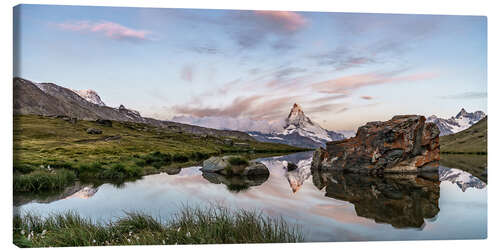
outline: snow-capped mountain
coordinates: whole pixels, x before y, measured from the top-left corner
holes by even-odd
[[[448,181],[456,185],[464,192],[469,188],[473,188],[482,189],[486,187],[486,184],[478,178],[474,176],[467,172],[457,169],[443,167],[439,167],[439,177],[440,181]]]
[[[304,113],[302,109],[298,104],[294,104],[286,120],[286,124],[281,131],[268,134],[260,132],[250,132],[249,134],[259,141],[281,143],[296,146],[310,148],[325,147],[326,142],[345,139],[345,136],[336,132],[327,130],[323,128],[318,124],[314,122],[308,117]]]
[[[427,122],[432,122],[436,124],[440,130],[440,136],[451,134],[459,132],[468,128],[482,119],[487,115],[481,111],[477,111],[468,113],[463,107],[460,112],[455,116],[448,119],[440,118],[434,115],[427,118]]]
[[[92,103],[96,104],[100,106],[106,106],[106,104],[102,101],[100,97],[97,93],[96,91],[90,89],[86,90],[78,90],[70,89],[74,92],[86,100]]]

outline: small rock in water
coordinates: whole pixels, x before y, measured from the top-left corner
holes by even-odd
[[[229,161],[230,158],[235,157],[233,156],[214,157],[211,157],[203,162],[203,166],[200,170],[207,173],[213,173],[226,174],[246,176],[261,175],[269,175],[269,171],[265,165],[259,162],[251,161],[248,166],[242,165],[231,165]]]
[[[295,164],[291,162],[288,162],[287,165],[287,169],[288,171],[292,171],[298,168],[299,167]]]

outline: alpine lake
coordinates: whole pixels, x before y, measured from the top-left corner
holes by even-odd
[[[121,216],[126,212],[140,211],[158,217],[169,217],[184,205],[206,207],[216,204],[230,208],[260,211],[269,217],[281,217],[291,224],[299,226],[307,242],[448,239],[483,239],[487,237],[487,184],[470,173],[457,169],[453,160],[442,162],[437,174],[429,176],[421,176],[408,174],[388,175],[381,177],[346,174],[335,172],[311,172],[312,151],[257,159],[268,167],[271,176],[263,179],[229,178],[221,175],[202,173],[199,165],[142,177],[136,180],[118,184],[106,183],[77,183],[58,193],[14,194],[14,214],[30,213],[44,216],[59,212],[74,211],[97,222],[112,220]],[[287,172],[287,162],[295,163],[299,168]],[[483,156],[468,156],[474,163],[487,158]],[[467,164],[467,160],[460,159],[460,164]]]

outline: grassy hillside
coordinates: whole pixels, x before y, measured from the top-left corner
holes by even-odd
[[[444,136],[440,137],[440,148],[442,153],[465,154],[487,154],[487,117],[486,117],[480,121],[469,128],[465,130],[458,133]]]
[[[232,153],[282,153],[303,151],[304,149],[281,144],[265,143],[251,140],[184,133],[174,129],[160,128],[144,124],[125,122],[113,122],[112,127],[104,126],[92,121],[79,121],[75,123],[59,118],[30,115],[14,116],[14,188],[18,191],[28,191],[51,190],[63,187],[75,179],[84,177],[117,180],[158,172],[167,168],[187,166],[205,159],[213,155]],[[93,135],[86,132],[89,127],[101,130],[102,134]]]

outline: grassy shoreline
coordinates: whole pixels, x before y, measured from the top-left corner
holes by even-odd
[[[44,218],[34,215],[15,216],[13,220],[13,234],[14,244],[20,247],[54,247],[87,246],[132,245],[162,245],[185,244],[216,244],[239,243],[277,243],[300,242],[304,239],[299,227],[287,224],[282,218],[273,218],[267,217],[255,211],[240,210],[234,211],[221,207],[214,207],[205,209],[185,207],[167,221],[163,218],[155,218],[142,213],[128,213],[123,217],[104,223],[97,223],[88,218],[84,218],[75,213],[71,212],[50,215]]]
[[[308,150],[283,144],[267,143],[243,139],[184,133],[174,129],[154,127],[146,124],[113,121],[111,126],[105,125],[92,121],[81,121],[72,122],[60,118],[31,115],[14,116],[14,192],[33,192],[62,189],[74,180],[83,179],[96,179],[112,181],[119,181],[197,164],[211,156],[230,154],[243,154],[250,159],[264,154],[281,154],[305,151]],[[102,134],[89,134],[85,131],[90,128],[101,130]]]

